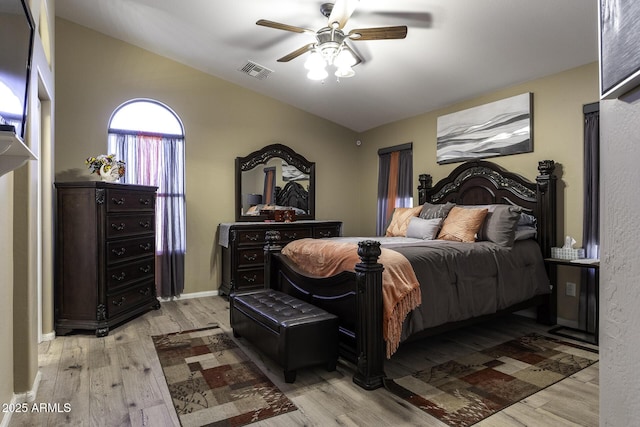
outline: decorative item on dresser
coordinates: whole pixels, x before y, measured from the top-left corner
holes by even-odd
[[[342,222],[336,221],[311,221],[281,222],[246,222],[222,223],[219,227],[219,243],[222,248],[222,281],[220,289],[221,294],[229,295],[233,292],[264,288],[264,246],[266,241],[265,237],[267,230],[276,230],[280,232],[281,242],[284,244],[297,239],[335,237],[341,235]]]
[[[107,336],[110,328],[150,309],[158,309],[160,305],[156,297],[155,272],[155,203],[157,187],[111,183],[99,181],[56,183],[57,194],[56,221],[55,326],[57,335],[65,334],[74,329],[84,329],[95,330],[96,336]]]

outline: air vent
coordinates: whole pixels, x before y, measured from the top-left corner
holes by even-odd
[[[249,60],[243,67],[238,70],[242,72],[257,79],[262,80],[266,79],[273,71],[261,65],[255,63]]]

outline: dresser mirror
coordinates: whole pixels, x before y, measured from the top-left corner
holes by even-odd
[[[279,144],[271,144],[244,157],[237,157],[235,163],[236,221],[263,221],[269,218],[267,210],[280,209],[290,209],[295,211],[295,219],[315,219],[315,164],[285,145]]]

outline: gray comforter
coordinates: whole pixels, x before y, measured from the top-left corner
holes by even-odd
[[[488,242],[462,243],[439,240],[424,240],[397,238],[375,238],[381,241],[382,246],[402,253],[410,262],[421,285],[422,305],[409,314],[405,320],[401,341],[413,334],[427,328],[492,313],[541,294],[550,293],[549,280],[546,273],[542,256],[538,245],[535,240],[517,241],[511,249]],[[358,241],[362,238],[342,238],[342,240]]]

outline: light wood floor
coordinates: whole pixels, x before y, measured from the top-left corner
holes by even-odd
[[[113,330],[107,337],[101,338],[86,334],[71,335],[44,342],[39,347],[39,364],[42,377],[35,403],[60,404],[60,411],[15,413],[8,426],[179,426],[150,336],[219,324],[224,330],[229,330],[229,304],[220,296],[163,303],[160,310],[150,312]],[[281,370],[268,359],[264,359],[240,338],[237,343],[297,406],[299,410],[260,422],[257,426],[445,426],[442,423],[383,389],[364,391],[352,383],[352,366],[340,362],[335,372],[328,372],[321,368],[300,370],[294,384],[284,384]],[[483,421],[480,426],[598,426],[599,377],[598,363],[526,399]],[[396,377],[412,371],[534,331],[543,333],[547,330],[528,319],[513,316],[402,346],[385,367],[388,377]],[[64,413],[64,404],[69,404],[71,411]]]

